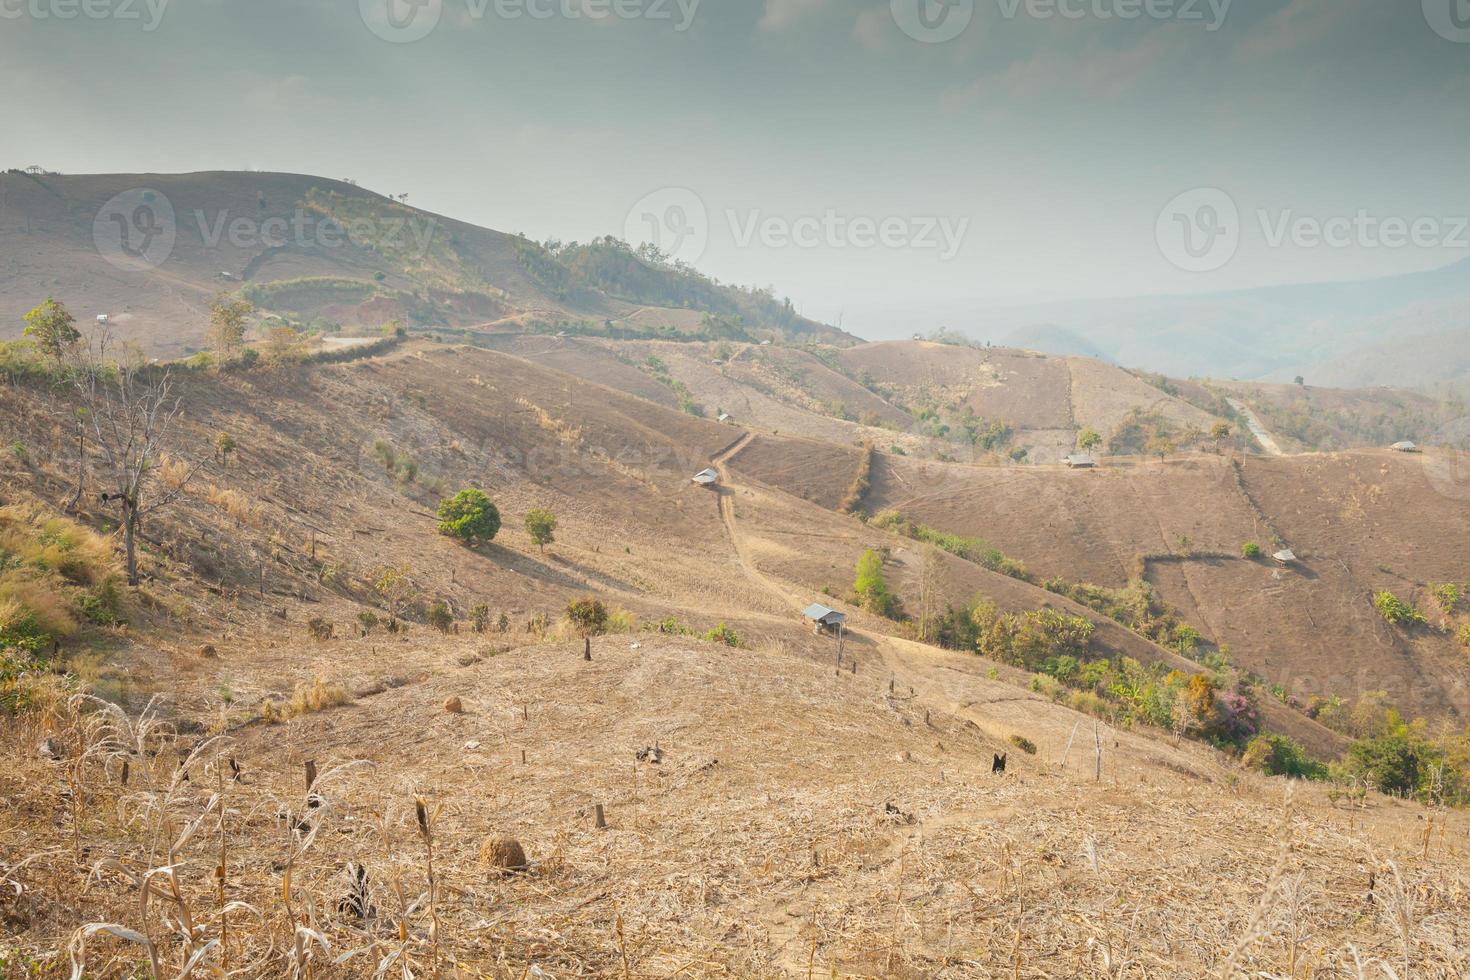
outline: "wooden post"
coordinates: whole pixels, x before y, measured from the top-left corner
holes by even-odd
[[[521,764],[526,766],[526,752],[523,748],[521,751]]]
[[[1080,719],[1074,726],[1072,730],[1063,752],[1060,764],[1060,768],[1065,769],[1069,755],[1075,736],[1080,725]]]
[[[1095,745],[1095,780],[1100,781],[1102,770],[1102,745],[1097,724],[1094,720],[1093,730]]]
[[[596,829],[606,829],[607,825],[606,823],[603,804],[600,803],[595,805],[594,824]]]
[[[310,532],[310,556],[312,560],[316,560],[317,556],[317,545],[316,532],[313,527]]]
[[[590,662],[592,658],[590,650],[590,637],[584,637],[584,661]]]
[[[314,760],[306,760],[304,764],[306,781],[306,788],[308,792],[311,790],[317,777],[317,768]]]

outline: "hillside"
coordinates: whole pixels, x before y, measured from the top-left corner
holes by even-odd
[[[1224,417],[1202,408],[1212,396],[1187,400],[1119,368],[1086,358],[1058,358],[1026,351],[910,341],[858,344],[840,349],[821,345],[771,346],[726,341],[697,344],[639,341],[610,342],[602,338],[497,336],[479,338],[480,343],[673,407],[681,405],[712,418],[728,413],[735,424],[852,446],[866,443],[921,458],[997,463],[1016,455],[1033,462],[1052,463],[1075,451],[1079,432],[1090,427],[1102,438],[1101,453],[1140,454],[1156,431],[1170,435],[1180,449],[1207,444],[1207,432]],[[1253,445],[1245,428],[1236,425],[1236,442]]]
[[[25,375],[0,388],[0,546],[87,584],[57,661],[73,679],[5,667],[0,858],[8,936],[0,946],[60,970],[75,931],[88,922],[150,928],[158,957],[177,972],[195,941],[254,975],[286,975],[310,958],[316,975],[367,976],[384,963],[484,975],[802,975],[1045,975],[1132,959],[1177,974],[1345,963],[1351,947],[1380,957],[1410,952],[1428,973],[1464,968],[1465,875],[1451,844],[1464,818],[1365,791],[1362,774],[1339,786],[1270,783],[1241,758],[1263,730],[1324,761],[1342,760],[1358,742],[1269,694],[1237,668],[1200,658],[999,562],[922,547],[900,528],[837,512],[845,498],[986,537],[1039,573],[1124,583],[1133,556],[1187,532],[1203,551],[1273,527],[1303,553],[1303,568],[1278,582],[1257,566],[1176,587],[1170,561],[1150,565],[1149,581],[1240,662],[1304,694],[1328,644],[1339,657],[1322,687],[1345,696],[1342,664],[1431,719],[1465,711],[1440,640],[1426,633],[1366,646],[1353,592],[1380,584],[1363,569],[1390,551],[1402,594],[1409,578],[1454,574],[1454,469],[1433,471],[1446,501],[1430,500],[1409,469],[1452,457],[1200,457],[1074,473],[1054,465],[959,465],[916,456],[928,433],[909,434],[916,455],[865,451],[863,434],[894,431],[820,413],[823,399],[873,397],[864,410],[895,424],[910,391],[1008,412],[1039,428],[1067,418],[1033,396],[1032,382],[1065,376],[1096,415],[1119,410],[1093,389],[1133,377],[1019,352],[966,352],[963,366],[920,344],[913,359],[791,348],[544,336],[504,338],[502,351],[413,340],[342,362],[172,370],[185,411],[154,479],[180,497],[144,521],[141,586],[118,589],[102,545],[91,570],[56,552],[60,525],[27,517],[39,538],[24,541],[14,514],[52,514],[73,495],[78,465],[67,389]],[[1088,687],[1059,684],[1057,664],[1017,645],[1003,658],[953,648],[855,600],[853,569],[870,552],[909,613],[1003,630],[1063,627],[1046,641],[1113,679]],[[436,504],[466,485],[486,489],[504,521],[493,541],[470,547],[437,533]],[[114,932],[87,939],[85,961],[100,975],[134,968],[139,950]],[[139,913],[135,876],[192,825],[170,859],[175,887]],[[477,856],[486,838],[507,833],[527,848],[529,873],[496,875]],[[53,580],[10,562],[0,588],[50,616],[36,589]],[[817,600],[849,615],[841,652],[800,617]],[[610,617],[583,653],[568,603],[596,596]],[[780,432],[700,418],[689,407],[715,405],[784,421]],[[91,484],[74,517],[109,536],[116,515]],[[538,506],[556,512],[555,541],[535,545],[521,519]],[[1134,378],[1152,411],[1189,419],[1188,405]],[[158,916],[183,902],[201,930],[186,943]],[[1405,940],[1383,928],[1410,894],[1418,912]],[[1248,639],[1268,621],[1284,640],[1270,659]],[[44,692],[81,683],[121,710]],[[1330,910],[1371,893],[1371,911],[1345,918]],[[1328,611],[1340,617],[1315,642],[1297,642]],[[713,491],[689,482],[706,465],[721,474]],[[1181,901],[1212,925],[1179,928]],[[1305,927],[1317,938],[1293,954],[1288,936]],[[224,865],[224,901],[208,869]]]
[[[1400,388],[1329,388],[1316,385],[1216,382],[1206,386],[1189,382],[1175,382],[1189,396],[1197,390],[1206,398],[1221,392],[1240,399],[1253,410],[1276,439],[1288,452],[1329,451],[1363,448],[1381,448],[1406,439],[1427,446],[1470,448],[1470,422],[1462,395],[1431,396]]]
[[[1450,631],[1396,629],[1383,622],[1368,600],[1378,591],[1391,590],[1427,610],[1437,610],[1427,584],[1458,581],[1464,569],[1456,528],[1463,523],[1463,459],[1434,453],[1418,458],[1378,451],[1327,456],[1218,458],[1206,456],[1163,463],[1138,463],[1082,473],[1032,467],[978,468],[963,472],[879,454],[866,504],[874,512],[889,509],[929,526],[982,539],[1039,575],[1118,588],[1142,573],[1155,588],[1213,643],[1228,645],[1233,661],[1295,693],[1300,701],[1334,694],[1350,700],[1367,690],[1388,690],[1391,700],[1414,714],[1463,721],[1470,709],[1459,693],[1470,679],[1470,659]],[[1267,554],[1287,544],[1303,559],[1297,568],[1278,571],[1267,561],[1241,559],[1244,544],[1257,542]]]
[[[10,171],[0,175],[0,339],[19,335],[21,315],[49,294],[65,300],[84,320],[105,313],[127,338],[160,355],[179,355],[203,347],[209,302],[220,292],[239,293],[282,322],[329,332],[374,332],[390,319],[424,329],[575,330],[631,335],[714,336],[751,329],[762,335],[847,342],[846,334],[795,315],[789,305],[766,293],[724,286],[689,270],[676,270],[612,240],[550,248],[526,239],[429,213],[346,182],[298,175],[234,172],[67,176]]]

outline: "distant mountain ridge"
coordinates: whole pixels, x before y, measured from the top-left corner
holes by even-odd
[[[1205,294],[1083,301],[993,310],[983,313],[984,332],[1006,343],[1055,353],[1091,356],[1170,375],[1288,382],[1298,375],[1327,385],[1352,386],[1396,385],[1429,388],[1445,382],[1470,382],[1470,258],[1432,271],[1354,282],[1297,285]]]
[[[778,338],[845,344],[857,338],[802,316],[768,291],[730,286],[608,237],[581,245],[549,245],[430,213],[343,181],[295,174],[238,172],[68,176],[11,171],[0,174],[0,338],[19,335],[22,315],[50,295],[64,302],[80,320],[106,314],[121,334],[160,355],[177,355],[202,346],[209,302],[220,292],[242,292],[262,310],[296,326],[353,332],[375,329],[390,319],[427,329],[602,333],[613,336]]]

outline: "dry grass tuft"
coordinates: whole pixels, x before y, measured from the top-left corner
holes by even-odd
[[[240,491],[210,484],[205,491],[205,499],[213,507],[225,513],[242,525],[258,528],[264,523],[264,507],[251,502],[250,498]]]
[[[290,699],[284,706],[278,705],[273,701],[267,701],[261,707],[260,718],[269,724],[350,704],[355,699],[343,686],[329,683],[318,674],[310,684],[297,684]]]
[[[192,474],[192,469],[185,461],[176,460],[166,454],[161,458],[157,472],[158,479],[166,486],[175,490],[181,489],[186,485]]]

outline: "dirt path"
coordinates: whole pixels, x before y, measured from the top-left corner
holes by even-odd
[[[1001,691],[1007,699],[1015,699],[1016,689],[1011,685],[987,679],[965,668],[974,666],[974,658],[945,651],[930,645],[871,630],[863,634],[849,633],[850,649],[871,646],[897,689],[913,689],[915,704],[961,719],[1002,741],[1007,733],[994,720],[974,711],[974,707],[994,702]],[[748,433],[712,461],[720,475],[719,512],[733,550],[746,577],[796,613],[803,611],[811,597],[803,591],[796,591],[763,572],[748,553],[735,511],[737,484],[732,482],[727,464],[754,439],[754,433]],[[1037,695],[1023,693],[1020,699],[1050,704]]]
[[[1233,398],[1227,398],[1227,402],[1245,419],[1248,428],[1267,453],[1274,456],[1282,456],[1287,455],[1251,409],[1241,401]]]

